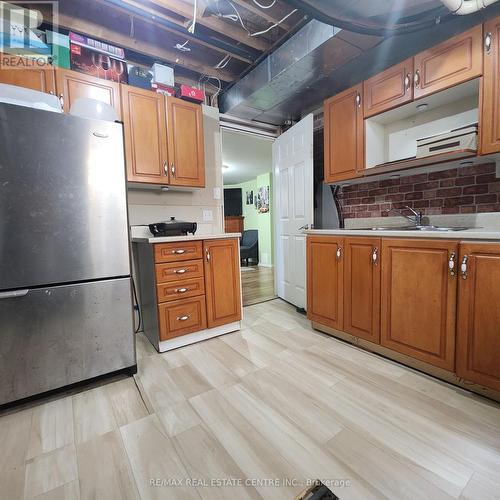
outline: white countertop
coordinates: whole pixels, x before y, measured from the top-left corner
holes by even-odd
[[[150,243],[148,244],[163,243],[176,242],[191,241],[210,240],[217,239],[240,238],[242,233],[221,233],[223,234],[196,235],[180,236],[158,237],[134,237],[130,240],[134,243]]]
[[[313,230],[303,231],[309,235],[313,235],[357,236],[411,238],[440,239],[475,240],[495,240],[500,241],[500,231],[490,230],[477,228],[460,231],[422,231],[416,230],[406,231],[389,230],[353,229],[339,229]]]

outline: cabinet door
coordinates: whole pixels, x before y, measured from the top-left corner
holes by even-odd
[[[137,88],[131,86],[121,85],[123,119],[124,123],[127,170],[127,178],[129,182],[134,182],[158,184],[168,184],[168,161],[166,131],[165,100],[164,96],[151,91]]]
[[[500,244],[482,244],[468,243],[461,245],[460,258],[460,263],[464,262],[466,266],[463,273],[459,272],[459,300],[457,348],[457,375],[463,378],[500,391]]]
[[[239,243],[238,239],[204,240],[205,264],[205,283],[207,306],[207,315],[208,327],[211,328],[241,320],[241,283],[240,274]]]
[[[380,264],[381,240],[376,238],[345,238],[344,288],[344,331],[372,342],[380,343],[380,286],[381,268]]]
[[[172,97],[167,97],[167,124],[170,173],[170,184],[176,186],[205,187],[204,147],[203,118],[201,105],[191,103]]]
[[[343,330],[343,239],[332,236],[307,236],[307,315],[310,320],[338,330]]]
[[[453,372],[455,357],[455,342],[457,277],[452,275],[449,269],[449,260],[453,259],[456,266],[458,247],[456,241],[442,240],[412,240],[384,239],[382,245],[382,272],[381,345],[417,359]]]
[[[58,95],[62,96],[64,105],[64,111],[68,112],[76,99],[83,97],[101,101],[114,107],[120,120],[122,119],[120,96],[120,85],[117,83],[101,79],[88,75],[74,71],[69,70],[57,69],[56,73],[57,91]]]
[[[324,176],[326,184],[357,177],[360,170],[364,169],[364,134],[362,104],[362,85],[360,84],[328,99],[324,104],[324,142],[325,168]]]
[[[413,58],[410,58],[405,61],[386,70],[363,82],[364,112],[364,117],[366,118],[391,109],[413,100]]]
[[[489,48],[485,47],[484,52],[484,75],[482,81],[482,100],[480,120],[481,154],[487,154],[500,152],[500,110],[498,105],[500,98],[500,16],[484,23],[485,40],[490,42]]]
[[[414,61],[415,74],[414,79],[414,95],[416,99],[453,86],[471,79],[481,76],[483,69],[482,42],[482,25],[477,26],[415,56]]]
[[[18,69],[21,65],[21,61],[27,61],[20,57],[0,53],[2,64],[2,69],[0,69],[0,83],[18,86],[47,93],[51,93],[55,94],[56,90],[54,68],[50,66],[42,68]],[[17,69],[5,69],[9,65]]]

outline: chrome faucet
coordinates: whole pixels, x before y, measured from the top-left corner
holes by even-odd
[[[396,207],[386,210],[387,214],[393,211],[397,211],[401,214],[400,215],[406,218],[412,222],[415,226],[422,226],[423,222],[423,215],[421,211],[417,211],[412,208],[408,206],[403,207],[405,208],[399,208]],[[404,209],[406,209],[412,212],[413,214],[413,218],[412,216],[408,216],[402,213]]]

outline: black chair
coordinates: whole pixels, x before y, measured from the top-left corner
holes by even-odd
[[[248,267],[249,259],[254,259],[257,265],[259,261],[258,236],[258,230],[245,230],[242,237],[240,241],[240,249],[241,259],[246,261],[246,264]]]

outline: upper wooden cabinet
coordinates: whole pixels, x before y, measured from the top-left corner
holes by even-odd
[[[169,157],[170,179],[169,183],[176,186],[205,187],[204,142],[202,107],[174,97],[166,97],[167,116],[168,149]]]
[[[480,133],[481,137],[481,154],[487,154],[500,152],[500,110],[498,105],[500,97],[500,16],[485,23],[484,28],[485,40],[489,45],[485,47],[484,54],[484,70],[482,92],[481,121]]]
[[[481,76],[483,69],[482,46],[482,25],[477,26],[419,54],[414,57],[414,93],[415,99],[437,92],[474,78]]]
[[[241,320],[241,286],[239,254],[239,239],[222,239],[220,240],[207,240],[203,242],[204,252],[204,265],[208,329]]]
[[[345,239],[344,286],[344,331],[353,335],[375,343],[380,343],[380,319],[381,267],[380,263],[381,255],[381,240],[377,238],[354,237]]]
[[[460,264],[464,266],[459,272],[459,302],[457,348],[457,363],[456,370],[458,376],[500,391],[500,244],[465,243],[461,245]]]
[[[124,124],[127,171],[127,178],[129,182],[138,182],[154,184],[168,184],[169,179],[168,174],[167,134],[166,127],[165,99],[163,95],[130,86],[122,85],[121,89],[123,118]]]
[[[120,94],[120,85],[114,82],[98,78],[71,70],[57,69],[56,74],[57,92],[62,98],[65,112],[69,112],[71,106],[76,99],[83,97],[101,101],[114,107],[120,120],[122,119]]]
[[[366,118],[388,110],[413,100],[413,58],[409,58],[401,63],[386,70],[363,82],[364,112],[364,117]]]
[[[307,316],[310,320],[338,330],[343,329],[343,270],[344,266],[343,251],[344,239],[333,236],[307,236]]]
[[[455,340],[457,277],[451,275],[449,264],[450,258],[456,263],[458,256],[458,245],[456,241],[443,240],[403,239],[384,239],[382,245],[382,272],[381,345],[409,356],[450,371],[454,371],[455,361]]]
[[[27,88],[47,93],[56,94],[55,72],[53,67],[43,68],[35,68],[19,69],[20,65],[20,61],[25,61],[20,57],[0,53],[3,68],[0,71],[0,83],[8,84]],[[6,59],[15,69],[5,69],[6,63]]]
[[[364,140],[362,84],[358,85],[340,93],[325,101],[324,106],[324,147],[325,163],[324,182],[330,183],[356,177],[358,171],[364,169]]]

